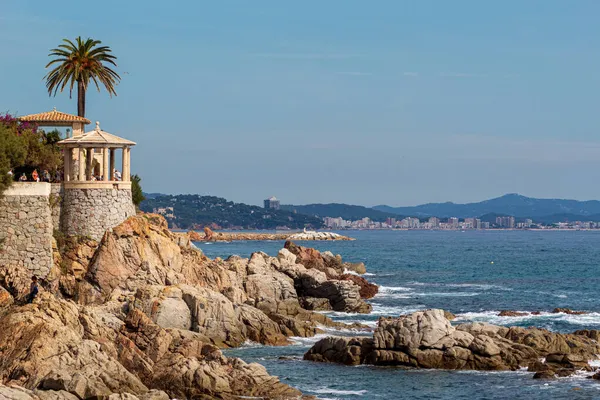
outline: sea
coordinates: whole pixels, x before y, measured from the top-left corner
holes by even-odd
[[[326,314],[337,321],[360,322],[374,326],[379,316],[397,316],[429,308],[441,308],[456,314],[455,323],[478,321],[507,326],[539,327],[558,332],[570,332],[580,329],[600,329],[600,231],[345,231],[340,233],[354,237],[356,241],[322,242],[299,242],[299,244],[342,255],[345,261],[364,262],[367,268],[366,279],[380,285],[380,293],[369,301],[374,307],[369,315],[332,312]],[[389,367],[351,366],[304,361],[301,356],[319,339],[328,335],[358,335],[357,331],[329,331],[312,338],[293,338],[294,344],[284,347],[273,347],[249,343],[239,348],[226,350],[225,354],[263,365],[283,382],[322,399],[600,399],[600,382],[590,379],[584,373],[551,381],[533,380],[533,373],[522,370],[511,372],[420,370]],[[246,257],[258,250],[275,256],[284,244],[278,241],[244,241],[225,243],[195,243],[209,257],[225,257],[234,254]],[[520,317],[498,317],[500,310],[541,311],[539,315]],[[551,312],[557,307],[588,311],[583,315],[570,315]]]

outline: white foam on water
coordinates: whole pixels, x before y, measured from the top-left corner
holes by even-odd
[[[238,348],[242,348],[246,349],[251,348],[257,348],[264,347],[266,346],[262,344],[257,342],[252,341],[248,339]]]
[[[409,285],[416,286],[446,287],[455,288],[475,288],[481,290],[496,290],[511,291],[514,289],[498,285],[491,284],[469,283],[439,283],[433,282],[429,283],[421,282],[410,282]]]
[[[384,316],[396,316],[408,314],[425,309],[427,307],[424,305],[398,306],[384,306],[380,304],[376,303],[371,303],[373,307],[372,311],[369,315]]]
[[[600,367],[600,355],[597,355],[598,358],[593,360],[589,360],[588,363],[591,367],[596,367],[596,368]]]
[[[312,391],[319,394],[323,394],[344,395],[348,395],[361,396],[367,393],[369,391],[365,390],[358,390],[354,391],[350,390],[342,390],[332,389],[327,387],[323,387],[319,389],[313,390]]]
[[[500,311],[486,311],[484,312],[472,312],[457,314],[455,321],[462,321],[485,322],[497,325],[513,325],[520,322],[529,321],[534,325],[538,322],[563,322],[576,325],[588,326],[591,325],[600,325],[600,313],[592,313],[577,315],[558,313],[542,312],[538,315],[529,314],[524,316],[512,316],[502,317],[498,315]]]
[[[335,336],[336,335],[326,334],[318,334],[312,337],[298,337],[294,336],[289,338],[292,343],[292,345],[303,346],[311,346],[320,340],[327,337],[331,336]]]
[[[401,286],[397,287],[379,286],[379,292],[382,293],[404,292],[410,292],[414,291],[414,289],[407,287],[403,287]]]
[[[482,293],[476,292],[424,292],[422,293],[411,293],[412,297],[418,296],[431,297],[471,297],[480,295]]]

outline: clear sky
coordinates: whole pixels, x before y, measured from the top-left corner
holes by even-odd
[[[65,38],[92,37],[111,47],[118,58],[118,71],[123,78],[115,98],[90,90],[86,117],[100,121],[104,130],[139,142],[132,152],[132,171],[142,176],[144,190],[152,192],[210,194],[253,205],[274,194],[284,203],[339,202],[367,205],[406,205],[442,201],[471,202],[516,191],[527,196],[600,199],[600,0],[508,0],[498,1],[436,0],[302,0],[137,1],[107,0],[100,2],[3,0],[0,15],[0,110],[22,115],[53,109],[76,113],[76,101],[64,93],[49,99],[43,81],[48,51]]]

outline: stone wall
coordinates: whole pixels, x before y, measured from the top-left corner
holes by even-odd
[[[61,230],[67,235],[74,235],[85,236],[97,240],[101,239],[105,231],[118,225],[129,217],[135,215],[135,208],[132,202],[131,189],[101,188],[69,188],[64,190],[62,201]]]
[[[59,183],[52,183],[51,186],[51,190],[49,199],[49,203],[52,217],[53,225],[53,230],[61,230],[61,225],[62,203],[63,195],[64,197],[63,185]]]
[[[49,200],[51,189],[51,185],[47,183],[14,183],[3,195],[0,199],[0,265],[16,265],[25,267],[34,274],[44,278],[49,272],[53,262],[52,257],[53,221],[49,205]]]

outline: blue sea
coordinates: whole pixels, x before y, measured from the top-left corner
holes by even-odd
[[[580,329],[600,329],[600,302],[598,298],[600,286],[600,232],[590,231],[356,231],[344,232],[358,240],[347,242],[303,242],[299,244],[342,255],[345,261],[364,262],[367,267],[365,278],[380,285],[380,293],[370,301],[374,311],[368,315],[339,313],[328,313],[334,320],[366,323],[374,326],[378,317],[400,315],[427,308],[443,308],[457,315],[456,323],[480,321],[509,326],[536,326],[559,332],[569,332]],[[323,399],[600,399],[600,382],[588,379],[582,374],[553,381],[533,380],[530,372],[489,372],[422,370],[364,366],[352,367],[303,361],[302,356],[314,342],[324,335],[313,338],[296,338],[294,345],[283,347],[252,345],[225,351],[227,355],[262,364],[285,383]],[[275,256],[284,243],[273,241],[250,241],[225,243],[196,243],[210,257],[225,257],[234,254],[246,257],[258,250]],[[500,310],[541,311],[541,315],[522,317],[498,317]],[[555,314],[551,312],[556,306],[588,311],[585,315]],[[356,333],[331,331],[327,334],[348,335]]]

